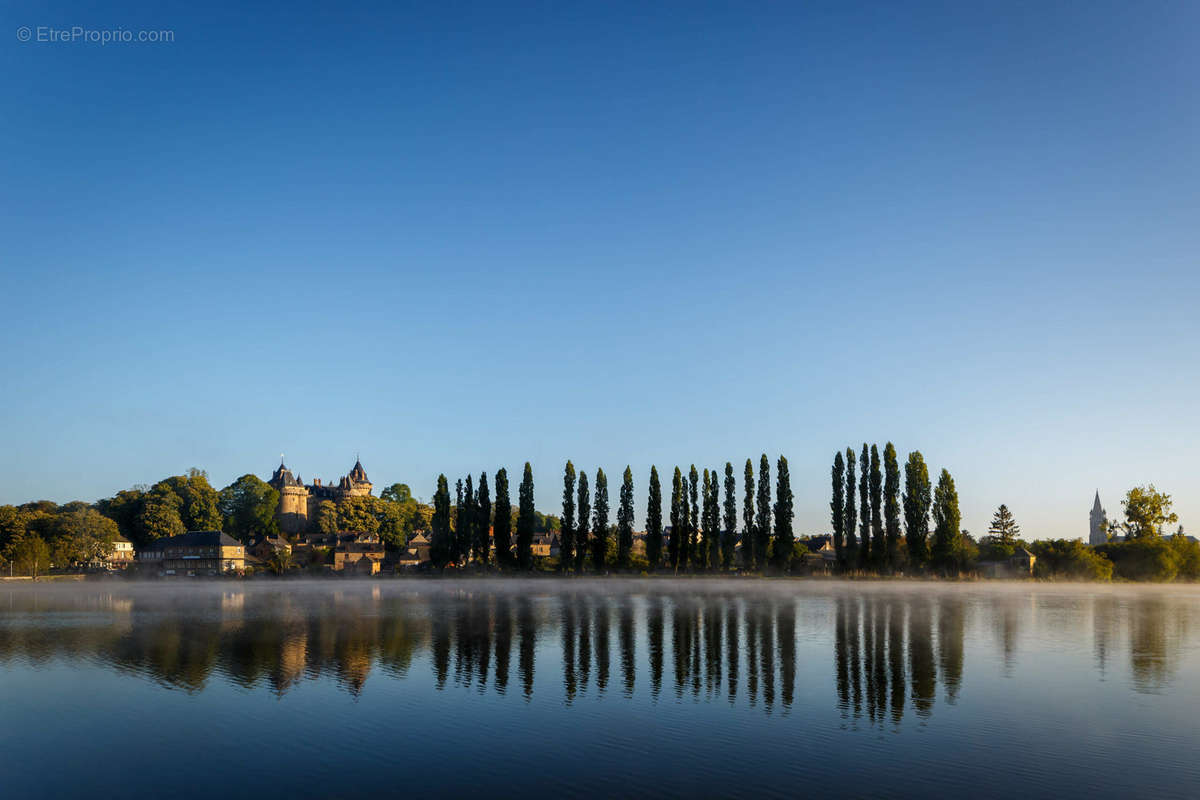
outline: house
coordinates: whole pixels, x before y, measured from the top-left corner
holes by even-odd
[[[981,577],[994,578],[1028,578],[1032,576],[1037,557],[1024,547],[1018,547],[1008,559],[989,561],[982,561],[978,563],[977,568]]]
[[[241,574],[245,568],[245,549],[242,544],[221,531],[194,531],[175,536],[158,539],[136,554],[138,562],[161,575],[172,576],[215,576],[225,574]]]
[[[110,569],[124,569],[133,563],[135,558],[135,553],[132,543],[128,540],[118,535],[113,544],[113,549],[111,553],[105,561],[105,566]]]
[[[532,556],[536,558],[558,557],[561,551],[560,542],[558,535],[553,533],[538,533],[533,536],[531,547]]]
[[[261,536],[252,543],[247,551],[264,562],[269,561],[274,554],[280,551],[290,553],[293,547],[283,538],[276,536]]]
[[[337,535],[338,542],[333,551],[333,568],[335,572],[351,571],[361,574],[375,574],[379,572],[380,564],[385,556],[385,547],[376,533],[350,532]],[[367,560],[367,564],[358,564],[362,560]]]

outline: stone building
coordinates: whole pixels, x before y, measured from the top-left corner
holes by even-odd
[[[1102,505],[1097,491],[1095,497],[1094,503],[1089,516],[1090,525],[1089,544],[1094,546],[1097,545],[1102,545],[1107,543],[1107,537],[1105,529],[1107,525],[1106,513]]]
[[[245,552],[242,544],[221,531],[194,531],[179,535],[155,540],[137,554],[138,559],[144,566],[166,576],[214,576],[233,573],[243,573],[245,566]]]
[[[351,471],[334,483],[324,484],[318,479],[306,486],[300,477],[295,475],[281,462],[268,483],[280,493],[280,502],[278,513],[281,532],[291,535],[303,533],[315,519],[319,503],[326,500],[338,503],[349,497],[370,495],[373,487],[360,463],[357,459]]]

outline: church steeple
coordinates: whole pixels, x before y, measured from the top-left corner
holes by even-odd
[[[1089,515],[1089,544],[1094,545],[1104,544],[1108,542],[1107,531],[1107,520],[1105,511],[1101,504],[1097,489],[1094,500],[1094,503]]]

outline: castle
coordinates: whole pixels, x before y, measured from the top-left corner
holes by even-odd
[[[1106,544],[1108,540],[1106,531],[1107,525],[1106,511],[1103,508],[1097,491],[1095,497],[1094,504],[1089,515],[1090,528],[1089,543],[1092,546]]]
[[[347,475],[339,479],[336,485],[332,483],[324,484],[318,479],[306,486],[299,476],[293,476],[292,472],[281,462],[268,483],[280,493],[278,514],[281,531],[288,535],[303,533],[316,518],[317,508],[320,502],[327,500],[337,503],[349,497],[370,495],[373,487],[360,463],[357,459],[355,465]]]

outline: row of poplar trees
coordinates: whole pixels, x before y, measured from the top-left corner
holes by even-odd
[[[889,441],[884,448],[882,462],[876,445],[862,444],[856,475],[856,453],[851,447],[835,455],[832,470],[831,524],[838,563],[843,571],[894,572],[906,567],[911,571],[922,571],[931,567],[944,571],[953,570],[960,562],[962,548],[961,517],[954,480],[946,469],[942,470],[936,487],[932,487],[927,466],[920,451],[909,453],[905,466],[903,495],[900,486],[900,470],[894,445]],[[900,552],[902,513],[905,554]],[[931,514],[934,522],[932,542],[928,533]]]
[[[717,470],[675,467],[671,489],[669,527],[664,527],[662,487],[656,465],[650,469],[646,525],[646,561],[651,570],[667,566],[677,571],[732,570],[738,540],[738,506],[733,465],[726,462],[723,481]],[[452,516],[448,479],[439,474],[431,526],[431,559],[436,567],[474,562],[488,565],[490,524],[498,568],[528,570],[533,568],[532,544],[536,517],[533,501],[533,474],[526,462],[519,493],[515,555],[512,548],[511,507],[506,469],[495,473],[495,503],[491,502],[487,473],[480,474],[477,489],[471,476],[457,482],[455,510]],[[594,488],[590,487],[588,475],[567,461],[564,470],[559,569],[583,573],[589,564],[595,572],[633,568],[634,486],[631,467],[624,468],[615,525],[611,528],[608,480],[602,468],[596,471]],[[775,500],[772,504],[770,464],[765,453],[760,458],[757,485],[752,459],[746,460],[743,483],[741,569],[787,571],[793,555],[793,498],[787,459],[781,456],[776,463]],[[610,565],[610,543],[615,536],[615,548]]]

